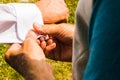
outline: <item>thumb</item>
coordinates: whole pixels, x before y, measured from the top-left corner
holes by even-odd
[[[37,36],[33,31],[29,31],[27,36],[23,43],[23,52],[29,55],[30,58],[38,60],[44,59],[45,61],[45,56],[42,49],[37,42]]]
[[[27,36],[26,34],[26,39],[29,38],[31,38],[35,40],[37,39],[37,35],[33,30],[29,30]]]
[[[30,30],[27,35],[25,40],[23,42],[23,47],[26,48],[33,47],[35,44],[35,46],[38,45],[37,42],[37,34],[31,30]]]
[[[39,25],[38,23],[34,23],[36,24],[33,24],[33,27],[36,32],[40,34],[42,34],[55,35],[57,32],[58,34],[59,29],[58,25],[54,24],[53,24]]]

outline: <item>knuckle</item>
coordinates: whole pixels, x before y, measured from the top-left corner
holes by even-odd
[[[10,60],[10,56],[12,56],[12,52],[13,51],[9,50],[5,53],[4,57],[6,61]]]
[[[9,59],[9,53],[7,51],[4,56],[5,60]]]

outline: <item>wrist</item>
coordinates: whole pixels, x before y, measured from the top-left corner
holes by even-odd
[[[54,80],[53,71],[53,70],[50,64],[48,63],[44,60],[38,61],[33,60],[29,62],[31,63],[29,64],[32,64],[32,66],[30,65],[28,72],[28,73],[25,77],[26,80]],[[47,75],[47,76],[46,77],[46,75]]]
[[[41,0],[37,2],[36,5],[39,9],[39,11],[40,9],[43,17],[44,24],[45,23],[56,23],[63,22],[67,22],[69,14],[68,8],[67,7],[64,1],[65,0]]]

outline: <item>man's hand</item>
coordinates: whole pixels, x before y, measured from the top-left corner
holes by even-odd
[[[42,13],[43,19],[45,24],[46,23],[55,23],[62,22],[66,22],[68,19],[69,14],[68,9],[64,1],[65,0],[41,0],[36,3],[36,4],[38,8],[39,8]]]
[[[67,61],[71,61],[72,59],[72,45],[73,37],[74,29],[74,25],[68,24],[56,24],[58,25],[54,24],[50,25],[51,24],[47,25],[43,25],[42,28],[37,27],[39,26],[38,24],[34,24],[34,28],[36,32],[41,34],[46,35],[46,34],[50,36],[51,37],[47,40],[46,40],[40,39],[42,45],[44,45],[45,43],[44,50],[46,57],[56,60]],[[42,40],[43,40],[43,42],[42,44]]]
[[[54,80],[54,78],[52,74],[52,69],[50,65],[45,61],[45,56],[42,49],[41,48],[38,44],[37,41],[37,35],[32,31],[30,31],[27,36],[25,40],[22,45],[18,44],[13,44],[8,50],[5,54],[5,59],[10,66],[12,67],[18,72],[27,80]],[[47,74],[47,78],[46,76]]]

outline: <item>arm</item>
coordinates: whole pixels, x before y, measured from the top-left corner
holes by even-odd
[[[73,56],[72,63],[73,67],[72,65],[73,69],[72,67],[73,73],[73,80],[82,80],[86,66],[88,60],[89,54],[89,45],[88,38],[89,40],[88,35],[88,26],[91,13],[92,9],[92,3],[93,5],[92,1],[94,0],[80,0],[78,4],[78,6],[76,10],[76,24],[74,36],[73,47]]]
[[[111,0],[106,0],[100,1],[102,0],[96,0],[95,3],[91,18],[90,27],[89,39],[90,47],[90,55],[87,66],[85,71],[84,78],[83,80],[118,80],[119,78],[119,74],[120,74],[119,70],[120,62],[120,29],[120,16],[119,18],[120,13],[119,9],[120,5],[120,0],[113,1]]]

